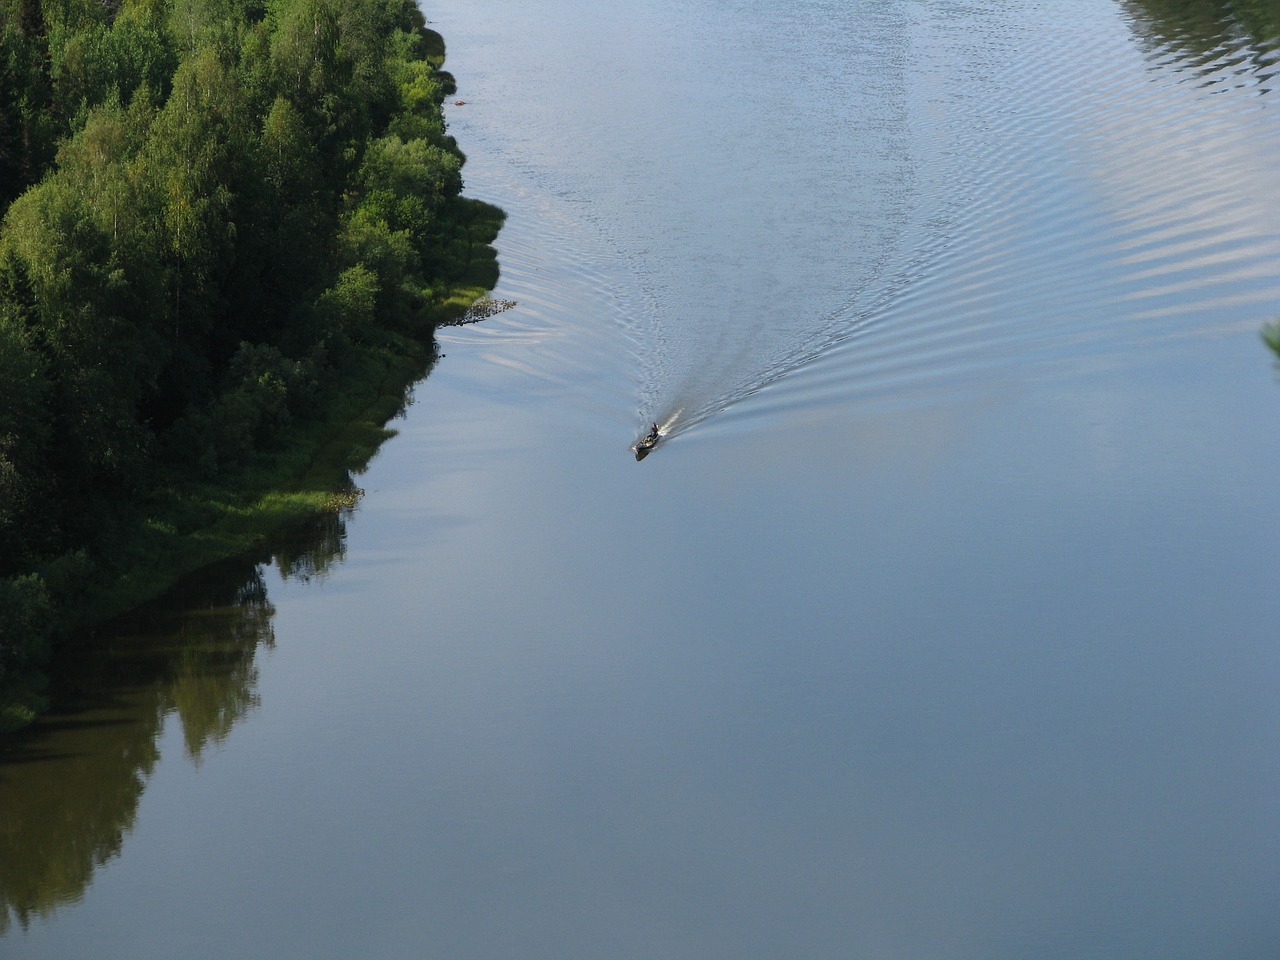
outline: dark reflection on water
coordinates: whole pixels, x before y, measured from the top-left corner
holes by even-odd
[[[1224,83],[1230,86],[1255,88],[1260,95],[1270,94],[1274,88],[1274,79],[1280,68],[1280,5],[1273,0],[1245,0],[1238,2],[1223,0],[1122,0],[1122,5],[1132,18],[1131,25],[1152,59],[1163,62],[1170,58],[1186,67],[1208,87]]]
[[[1138,19],[1137,24],[1146,36],[1159,42],[1170,44],[1198,58],[1220,53],[1224,47],[1252,44],[1263,50],[1275,50],[1280,44],[1280,5],[1273,0],[1124,0],[1123,6]]]
[[[144,788],[159,759],[158,740],[170,715],[180,723],[187,757],[198,766],[205,751],[224,743],[237,722],[257,708],[258,653],[274,646],[273,607],[267,595],[262,565],[274,562],[284,576],[306,580],[327,574],[345,556],[347,509],[325,515],[284,533],[259,553],[215,565],[186,581],[165,597],[112,624],[89,639],[75,670],[60,677],[62,708],[0,752],[0,934],[16,922],[24,928],[37,917],[47,918],[61,905],[81,900],[97,867],[118,856],[133,825]]]

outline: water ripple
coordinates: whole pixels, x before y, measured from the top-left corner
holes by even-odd
[[[508,192],[515,215],[502,236],[503,294],[522,302],[493,332],[464,334],[537,341],[528,358],[501,360],[603,409],[615,403],[617,379],[632,379],[635,424],[658,420],[676,434],[712,417],[729,424],[859,397],[968,389],[994,376],[1144,356],[1161,343],[1258,326],[1280,312],[1280,125],[1272,90],[1278,51],[1241,30],[1218,24],[1200,41],[1148,16],[1143,3],[1090,0],[1066,20],[1058,4],[953,2],[930,4],[797,0],[655,3],[605,15],[580,0],[554,0],[554,16],[495,0],[528,29],[531,51],[501,51],[530,58],[528,77],[540,70],[562,103],[494,88],[488,121],[468,124],[461,139],[476,157],[494,150],[520,181],[485,183],[486,196]]]
[[[1189,62],[1166,47],[1145,51],[1117,18],[1080,18],[1069,36],[1006,11],[986,18],[969,43],[981,48],[1000,30],[1011,30],[994,48],[1019,51],[1011,60],[973,49],[971,61],[993,65],[984,100],[955,104],[978,112],[941,126],[919,111],[912,121],[948,141],[945,175],[928,195],[934,209],[921,211],[921,244],[880,288],[854,304],[812,352],[772,371],[761,386],[778,385],[735,417],[755,417],[856,393],[914,392],[930,381],[943,391],[1025,365],[1085,363],[1102,348],[1113,356],[1145,354],[1156,344],[1216,333],[1251,331],[1280,309],[1280,126],[1256,95],[1273,54],[1248,50],[1239,42]]]

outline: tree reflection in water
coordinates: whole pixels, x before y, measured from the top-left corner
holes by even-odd
[[[1280,70],[1280,3],[1275,0],[1121,0],[1132,27],[1150,58],[1162,60],[1170,56],[1206,84],[1215,83],[1225,76],[1237,84],[1242,83],[1238,63],[1249,63],[1249,69],[1243,73],[1260,96],[1275,93],[1275,79]],[[1280,357],[1280,319],[1265,325],[1261,331],[1262,340]]]
[[[1169,48],[1183,56],[1189,56],[1196,65],[1210,68],[1223,54],[1243,46],[1254,48],[1255,55],[1280,48],[1280,5],[1273,0],[1123,0],[1123,6],[1132,18],[1135,31],[1150,43]],[[1276,66],[1274,58],[1264,57],[1258,65],[1264,66],[1268,60],[1272,69]]]
[[[187,756],[197,765],[208,747],[224,742],[237,722],[258,706],[256,653],[274,644],[273,614],[263,575],[263,565],[274,562],[285,577],[306,580],[322,577],[343,559],[350,506],[287,533],[258,554],[210,567],[160,600],[99,631],[92,639],[92,662],[62,681],[64,706],[0,753],[0,935],[15,922],[22,926],[84,896],[96,867],[118,855],[132,826],[145,785],[159,758],[158,742],[167,717],[175,714],[181,725]]]

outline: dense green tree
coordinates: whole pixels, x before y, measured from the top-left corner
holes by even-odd
[[[323,291],[317,303],[317,310],[326,328],[355,342],[364,341],[374,329],[380,285],[378,275],[361,262],[343,271],[337,278],[333,286]]]
[[[146,429],[137,420],[137,403],[153,379],[154,348],[132,307],[135,301],[127,274],[110,256],[110,233],[100,222],[92,200],[63,177],[51,177],[13,203],[9,213],[5,240],[30,280],[40,321],[32,336],[48,368],[52,385],[50,406],[52,426],[60,439],[50,449],[50,465],[63,497],[94,501],[104,492],[134,490],[147,444]],[[92,517],[82,513],[81,521],[92,522]]]
[[[63,114],[73,117],[98,104],[113,99],[127,102],[139,88],[145,86],[159,95],[165,91],[177,63],[177,51],[161,24],[156,22],[141,8],[134,8],[118,17],[111,23],[94,23],[66,37],[60,47],[54,80],[56,96]]]
[[[462,157],[445,128],[441,105],[453,82],[438,70],[441,48],[411,0],[0,0],[0,539],[0,584],[12,604],[0,657],[10,679],[38,662],[79,602],[76,595],[95,570],[110,572],[112,548],[163,493],[250,468],[325,404],[333,380],[387,368],[387,357],[429,331],[431,294],[456,278],[457,262],[475,247],[471,208],[460,198]]]
[[[254,237],[264,250],[261,254],[246,249],[242,261],[259,267],[255,282],[260,293],[257,312],[264,324],[276,324],[276,338],[282,346],[293,340],[288,319],[296,316],[297,305],[310,298],[319,279],[315,275],[315,264],[326,263],[338,213],[338,201],[317,188],[322,181],[316,141],[301,112],[287,98],[277,95],[263,118],[257,163],[259,196]],[[237,332],[241,338],[252,337],[256,331],[244,326]],[[304,334],[315,338],[315,332],[308,329]],[[259,337],[269,331],[258,329]]]
[[[53,155],[53,128],[50,116],[51,86],[48,73],[44,15],[40,0],[0,0],[0,212],[11,201],[36,180]]]
[[[226,217],[245,156],[242,148],[246,121],[235,77],[211,51],[203,50],[182,64],[175,76],[173,92],[152,125],[144,150],[146,167],[159,192],[165,248],[170,259],[172,336],[176,344],[193,330],[198,334],[208,331],[215,292],[210,285],[224,269],[235,232]]]
[[[52,639],[55,627],[54,599],[40,574],[31,573],[9,578],[0,578],[0,734],[27,721],[45,706],[42,672],[52,652]],[[0,912],[0,931],[6,918]]]
[[[48,536],[48,520],[45,515],[43,463],[50,433],[46,407],[49,385],[41,359],[30,343],[30,331],[19,316],[13,300],[0,303],[0,539],[7,547],[0,555],[0,578],[19,572],[41,553]],[[0,264],[0,286],[12,282],[11,274],[21,267]]]
[[[49,381],[45,425],[64,438],[52,459],[64,500],[96,488],[129,489],[146,466],[154,433],[181,419],[192,403],[213,403],[220,388],[243,398],[242,386],[227,386],[223,373],[243,342],[268,344],[301,358],[331,335],[364,335],[371,325],[366,298],[376,279],[378,315],[386,317],[415,303],[426,287],[442,210],[461,191],[461,158],[444,133],[439,107],[444,85],[426,62],[419,12],[403,0],[272,0],[128,0],[119,6],[82,0],[10,0],[5,32],[9,61],[20,65],[39,23],[61,112],[76,123],[48,177],[11,205],[0,246],[27,286],[25,341],[6,338],[10,355],[36,357]],[[12,99],[5,120],[6,149],[0,163],[30,165],[19,134],[31,125]],[[39,86],[39,76],[13,69],[5,81],[28,91]]]

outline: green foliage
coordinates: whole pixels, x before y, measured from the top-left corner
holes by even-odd
[[[0,312],[0,541],[7,546],[0,558],[0,577],[21,570],[39,553],[46,530],[42,521],[44,480],[40,471],[51,432],[45,414],[49,385],[39,356],[30,346],[27,333],[22,325]],[[0,264],[0,283],[4,281],[3,268]]]
[[[379,290],[378,276],[361,262],[341,272],[333,286],[323,291],[317,303],[317,308],[329,329],[339,332],[354,342],[363,341],[374,330]]]
[[[175,428],[169,441],[178,443],[173,456],[183,458],[208,479],[246,466],[257,453],[275,448],[297,418],[304,418],[321,397],[322,352],[303,360],[289,360],[276,347],[243,342],[232,358],[222,387],[213,403],[192,410]]]
[[[389,221],[398,228],[410,230],[421,248],[431,221],[446,200],[458,195],[462,187],[460,157],[422,139],[404,140],[392,135],[373,142],[366,151],[361,176],[366,193],[365,204],[386,207]]]
[[[390,317],[405,307],[404,284],[413,274],[416,257],[412,236],[408,230],[395,230],[379,212],[376,203],[359,208],[344,221],[338,240],[338,254],[341,262],[366,267],[379,281],[377,308],[379,315]]]
[[[177,63],[177,50],[162,25],[139,13],[129,16],[120,16],[112,23],[94,23],[75,32],[60,32],[52,54],[51,68],[55,99],[66,116],[75,117],[86,109],[114,98],[126,102],[143,86],[158,94],[167,89]]]
[[[48,652],[48,637],[52,620],[52,602],[43,579],[37,574],[29,574],[0,581],[0,677],[13,670],[40,663]]]
[[[51,655],[55,623],[52,598],[42,578],[37,574],[29,574],[0,581],[0,732],[18,727],[29,721],[44,706],[43,687],[39,674]]]
[[[1280,358],[1280,319],[1265,325],[1262,331],[1262,336],[1264,341],[1271,350]]]
[[[422,336],[459,305],[431,300],[447,289],[497,277],[488,234],[476,231],[461,191],[463,158],[446,132],[440,104],[454,84],[439,68],[443,48],[412,0],[0,0],[0,563],[7,634],[0,641],[0,665],[10,679],[39,666],[38,647],[18,637],[51,637],[80,616],[80,584],[111,575],[121,542],[151,543],[165,525],[149,524],[146,512],[192,484],[259,470],[265,458],[308,430],[350,382],[400,378],[422,363],[421,347],[400,335]]]
[[[28,281],[32,299],[30,337],[47,366],[51,386],[47,412],[49,425],[58,435],[58,443],[50,447],[50,467],[66,498],[78,498],[96,487],[115,492],[133,488],[148,439],[146,427],[137,420],[137,404],[152,381],[158,361],[158,346],[135,309],[139,303],[126,266],[113,257],[110,231],[92,197],[75,188],[75,178],[53,176],[17,200],[10,209],[0,251]]]
[[[49,114],[52,93],[46,65],[45,23],[40,5],[29,0],[3,0],[0,4],[0,212],[17,196],[35,181],[53,155],[54,125]]]

